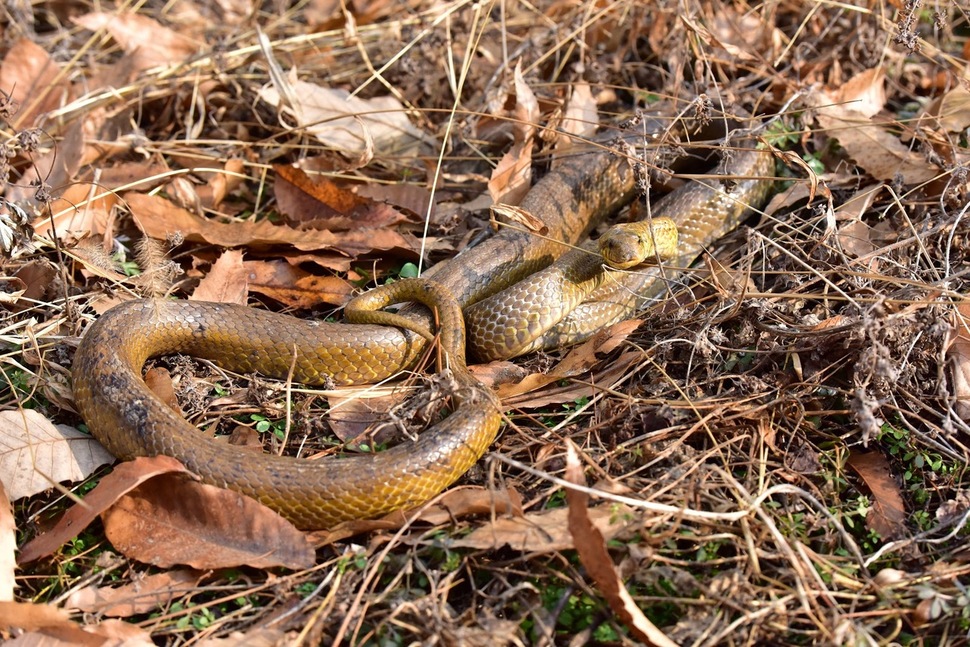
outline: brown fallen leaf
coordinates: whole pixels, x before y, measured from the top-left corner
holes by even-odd
[[[166,27],[144,15],[132,12],[122,13],[94,12],[75,17],[74,22],[80,26],[91,31],[106,30],[128,55],[126,62],[132,74],[154,67],[163,66],[184,62],[201,48],[201,44],[182,34]]]
[[[954,407],[955,412],[965,421],[970,421],[970,302],[963,302],[958,305],[951,318],[951,330],[947,352],[951,367],[953,395],[955,400]]]
[[[120,586],[103,586],[91,585],[72,592],[64,603],[67,608],[109,617],[129,617],[166,607],[172,600],[195,589],[204,576],[203,572],[186,569],[177,569],[140,577],[133,581]]]
[[[34,302],[39,300],[49,293],[54,279],[57,275],[57,271],[53,265],[46,261],[34,260],[25,264],[14,273],[14,278],[22,282],[23,291],[20,295],[27,303],[6,303],[3,305],[16,312],[28,307],[34,307]]]
[[[226,160],[223,172],[213,174],[207,182],[205,191],[200,191],[200,197],[204,205],[208,207],[218,207],[232,191],[241,186],[245,178],[244,172],[245,168],[243,160],[236,158]]]
[[[290,307],[308,309],[324,304],[343,306],[350,299],[354,292],[353,284],[337,276],[319,276],[311,273],[286,261],[273,260],[271,261],[247,261],[243,263],[250,291],[262,294]]]
[[[594,134],[599,123],[599,110],[588,83],[581,81],[572,86],[560,129],[565,133],[582,137],[589,137]]]
[[[52,554],[57,548],[77,535],[85,528],[102,512],[116,502],[118,498],[144,481],[157,475],[172,472],[187,472],[178,460],[164,456],[157,456],[149,458],[140,458],[119,464],[112,472],[100,480],[97,486],[84,497],[83,502],[74,505],[65,512],[52,529],[35,537],[21,548],[18,558],[19,564],[27,563]]]
[[[10,497],[14,500],[48,490],[56,483],[83,480],[101,466],[116,460],[94,438],[65,425],[54,425],[36,410],[0,411],[0,479]]]
[[[174,411],[182,415],[182,411],[179,405],[171,375],[171,373],[165,368],[156,366],[149,369],[145,372],[144,380],[149,389],[165,403],[170,408]]]
[[[426,187],[401,182],[392,184],[370,184],[362,185],[356,188],[357,194],[375,201],[382,202],[392,205],[422,219],[428,216],[432,198],[431,193]],[[430,217],[435,215],[433,210]]]
[[[105,535],[117,550],[130,558],[162,568],[183,564],[202,570],[245,566],[260,568],[284,567],[298,569],[313,566],[315,553],[306,536],[277,513],[257,501],[234,492],[190,480],[185,474],[169,473],[149,479],[120,497],[116,503],[102,513]]]
[[[836,93],[819,92],[809,98],[815,108],[815,117],[820,126],[845,149],[846,153],[873,177],[878,180],[893,182],[899,175],[907,187],[929,181],[941,175],[941,169],[928,161],[924,155],[912,150],[901,142],[897,136],[889,131],[886,124],[875,123],[871,119],[880,112],[886,101],[884,86],[885,75],[881,67],[864,71],[846,83]]]
[[[404,215],[386,204],[374,201],[340,186],[325,176],[309,176],[302,169],[287,165],[275,165],[274,169],[277,175],[274,191],[280,211],[293,223],[313,223],[314,228],[335,231],[358,229],[376,229],[393,226],[407,219]]]
[[[131,192],[124,195],[136,224],[148,236],[164,241],[172,232],[181,232],[187,242],[206,243],[232,248],[237,247],[257,248],[285,244],[304,251],[337,250],[353,257],[374,251],[404,251],[415,254],[420,246],[414,238],[389,229],[366,231],[333,232],[313,229],[301,229],[275,224],[267,220],[225,223],[200,217],[159,196]]]
[[[568,509],[568,528],[581,562],[612,610],[637,640],[661,647],[677,647],[675,643],[647,619],[627,590],[606,548],[606,539],[591,518],[588,506],[589,496],[586,492],[568,487],[565,492]],[[565,479],[578,486],[586,487],[586,480],[576,447],[572,442],[567,440],[567,451]]]
[[[470,516],[485,515],[492,516],[511,515],[522,516],[522,497],[515,489],[496,490],[475,486],[459,486],[450,489],[437,497],[435,501],[413,510],[393,512],[380,519],[372,520],[355,520],[342,523],[331,529],[311,532],[314,542],[318,548],[360,534],[378,531],[394,531],[409,523],[418,522],[433,525],[452,523],[457,519]]]
[[[540,110],[536,97],[523,78],[520,60],[513,71],[514,107],[512,111],[514,142],[512,148],[504,155],[493,171],[488,183],[488,191],[494,203],[518,205],[531,187],[532,171],[532,153],[536,128],[534,124],[538,123]],[[505,111],[501,110],[500,116],[505,116]]]
[[[399,437],[399,430],[389,419],[388,413],[405,400],[408,394],[407,389],[398,389],[388,393],[382,392],[370,392],[366,388],[347,395],[332,394],[328,398],[329,405],[328,420],[333,433],[343,442],[365,442],[379,444]]]
[[[16,543],[16,524],[11,503],[1,482],[0,485],[0,603],[14,600],[16,561],[15,557]]]
[[[872,506],[865,518],[866,527],[878,533],[885,540],[897,539],[904,534],[907,515],[902,497],[898,485],[892,476],[890,466],[885,456],[879,452],[866,452],[852,451],[847,463],[860,477],[869,489],[872,496]]]
[[[85,182],[71,183],[51,206],[52,217],[37,221],[35,229],[38,234],[50,236],[52,220],[57,234],[62,239],[69,235],[79,237],[83,234],[104,234],[107,230],[112,210],[120,203],[120,199],[114,194],[106,191],[103,185]]]
[[[216,302],[246,305],[248,297],[248,273],[244,266],[242,250],[225,250],[212,265],[211,269],[200,282],[189,298],[191,300]]]
[[[571,350],[561,362],[544,374],[532,374],[517,384],[503,385],[496,390],[503,400],[531,392],[560,380],[585,374],[601,361],[598,355],[611,352],[626,340],[644,322],[639,319],[630,319],[598,331],[595,335],[582,344]],[[608,372],[611,376],[616,373],[615,367],[631,361],[633,357],[626,357],[629,353],[625,353],[610,365]],[[606,384],[607,380],[601,375],[597,385],[607,388],[613,384]],[[523,400],[517,400],[517,405],[526,406]]]
[[[0,86],[10,97],[18,109],[8,125],[13,131],[38,126],[38,117],[64,105],[70,101],[73,95],[67,75],[64,75],[60,66],[50,55],[46,49],[27,38],[21,38],[6,47],[6,55],[0,68]]]
[[[32,631],[46,627],[73,626],[66,611],[47,604],[36,604],[28,602],[0,601],[0,630],[6,631],[15,628],[27,631]]]
[[[568,528],[568,511],[565,507],[513,517],[500,517],[482,525],[466,536],[454,540],[453,546],[485,550],[496,550],[506,547],[522,552],[535,553],[549,553],[575,548],[575,541]],[[632,522],[631,510],[624,506],[610,503],[588,510],[591,521],[607,539],[611,539],[627,528]]]

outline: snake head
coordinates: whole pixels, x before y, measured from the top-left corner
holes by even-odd
[[[599,240],[599,251],[608,265],[615,269],[629,269],[646,262],[675,258],[677,251],[678,234],[675,222],[668,218],[656,218],[648,221],[617,224],[610,228]]]

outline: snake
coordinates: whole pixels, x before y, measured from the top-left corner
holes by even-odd
[[[175,457],[204,482],[251,496],[303,529],[329,528],[343,521],[372,518],[425,503],[452,484],[479,460],[497,436],[503,416],[496,396],[467,370],[465,354],[480,360],[514,356],[550,344],[568,343],[589,334],[589,323],[602,326],[627,315],[660,292],[707,247],[765,201],[774,165],[769,154],[757,149],[726,154],[715,175],[668,195],[652,210],[651,219],[670,218],[680,238],[671,263],[641,271],[597,272],[603,261],[589,261],[591,250],[579,247],[565,254],[606,217],[635,199],[640,174],[618,147],[600,145],[565,158],[531,188],[519,206],[545,224],[544,236],[512,226],[426,271],[421,278],[401,280],[361,294],[347,304],[347,323],[310,320],[244,306],[186,300],[136,299],[114,306],[88,327],[79,344],[72,366],[73,399],[93,435],[118,459],[158,455]],[[208,439],[147,387],[141,373],[149,358],[177,353],[208,359],[228,369],[312,384],[355,384],[380,382],[412,367],[424,353],[430,339],[438,340],[440,359],[454,380],[449,413],[416,437],[380,452],[327,456],[317,460],[256,453]],[[579,305],[559,324],[551,320],[573,296],[570,287],[577,282],[600,297]],[[414,301],[396,314],[385,310],[389,305]],[[642,141],[642,135],[629,134],[624,141]]]

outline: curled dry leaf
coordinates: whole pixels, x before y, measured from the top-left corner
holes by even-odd
[[[0,479],[10,497],[14,500],[48,490],[56,483],[83,480],[99,467],[115,460],[94,438],[66,425],[55,425],[35,410],[0,411]]]
[[[576,548],[575,540],[568,527],[568,509],[559,508],[546,511],[518,516],[497,518],[482,525],[469,534],[453,541],[451,546],[485,550],[497,550],[507,547],[518,551],[532,553],[549,553]],[[591,522],[607,539],[611,539],[627,528],[632,522],[630,510],[624,506],[610,504],[596,507],[588,511]]]
[[[598,355],[609,353],[625,341],[643,322],[632,318],[599,331],[587,341],[570,351],[560,363],[545,373],[534,373],[517,383],[500,386],[496,391],[506,404],[522,407],[536,407],[572,401],[579,397],[595,395],[595,389],[611,388],[624,375],[624,371],[632,364],[643,359],[639,351],[624,352],[601,373],[584,379],[567,392],[559,391],[558,396],[545,392],[538,398],[522,398],[518,397],[568,378],[585,375],[601,361]]]
[[[951,363],[954,402],[954,411],[965,421],[970,421],[970,303],[965,302],[958,305],[953,315],[949,347],[947,353]]]
[[[522,516],[522,496],[513,489],[498,490],[474,486],[459,486],[448,490],[440,495],[432,502],[408,511],[397,510],[377,520],[353,520],[342,523],[329,530],[310,532],[318,547],[334,543],[359,534],[381,531],[394,531],[417,521],[432,525],[451,524],[456,520],[470,516],[485,516],[494,517],[506,515]]]
[[[83,234],[103,235],[107,230],[110,217],[120,199],[113,193],[106,191],[104,187],[95,183],[79,182],[68,186],[57,200],[52,203],[51,208],[52,217],[36,221],[35,231],[40,235],[50,236],[52,221],[58,237],[64,239],[71,235],[79,237]]]
[[[612,610],[636,639],[661,647],[676,647],[676,644],[647,619],[627,590],[606,548],[606,539],[594,523],[588,508],[589,495],[577,489],[567,488],[566,495],[568,510],[568,527],[581,562]],[[576,447],[571,441],[567,441],[567,461],[565,478],[576,485],[586,487],[586,480]]]
[[[532,152],[537,122],[539,118],[539,106],[536,97],[523,78],[520,60],[513,71],[515,107],[512,112],[514,139],[513,146],[502,158],[494,170],[488,183],[489,194],[494,203],[519,204],[531,186],[532,170]]]
[[[7,631],[13,628],[29,631],[33,631],[44,628],[57,627],[72,627],[76,626],[70,620],[66,611],[47,604],[36,604],[28,602],[0,601],[0,631]]]
[[[591,136],[595,131],[599,123],[599,112],[589,84],[585,82],[579,82],[572,87],[561,127],[562,131],[570,135],[578,135],[582,137]]]

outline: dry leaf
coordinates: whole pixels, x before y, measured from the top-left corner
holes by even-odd
[[[910,186],[932,180],[940,175],[941,170],[922,155],[911,150],[883,125],[872,121],[872,117],[879,112],[885,102],[884,75],[880,68],[861,73],[848,82],[836,93],[819,92],[810,98],[815,107],[815,117],[820,126],[826,130],[828,135],[839,142],[851,158],[876,179],[890,182],[901,176],[905,185]]]
[[[325,249],[339,250],[353,257],[377,250],[382,251],[400,250],[416,253],[420,245],[410,236],[406,237],[392,230],[356,231],[338,233],[312,229],[298,229],[282,225],[277,225],[267,220],[225,223],[205,219],[179,207],[164,198],[136,193],[127,193],[124,197],[139,228],[150,237],[163,240],[173,232],[180,232],[187,242],[202,242],[225,247],[242,247],[257,248],[282,244],[287,244],[304,251],[317,251]]]
[[[646,618],[627,590],[606,548],[606,539],[597,527],[588,510],[589,495],[585,492],[568,487],[565,492],[568,509],[568,527],[581,562],[612,610],[637,640],[662,647],[677,647],[675,643]],[[581,487],[586,487],[586,480],[576,447],[568,440],[565,479]]]
[[[165,456],[157,456],[149,458],[144,457],[121,463],[109,474],[101,479],[97,486],[85,496],[83,502],[75,505],[66,511],[51,530],[36,537],[21,548],[18,558],[19,563],[27,563],[51,554],[60,546],[83,531],[96,517],[113,504],[126,492],[136,487],[144,481],[157,475],[172,472],[186,472],[184,466],[178,460]]]
[[[309,176],[301,169],[286,165],[275,165],[277,179],[274,185],[274,191],[280,211],[287,216],[290,222],[311,224],[314,228],[334,231],[360,229],[376,229],[392,226],[406,220],[405,216],[391,207],[352,192],[323,176]]]
[[[0,602],[8,602],[14,600],[16,561],[15,557],[16,543],[16,524],[13,514],[11,503],[1,482],[0,485]]]
[[[27,631],[32,631],[47,627],[74,626],[66,611],[46,604],[37,604],[26,602],[0,601],[0,630],[5,631],[15,628]]]
[[[115,548],[128,557],[163,568],[184,564],[201,570],[247,566],[258,568],[284,567],[298,569],[313,566],[315,553],[306,536],[277,513],[258,502],[235,492],[190,480],[183,474],[163,474],[146,481],[123,496],[102,515],[106,536]]]
[[[6,55],[0,68],[0,88],[8,94],[18,109],[9,125],[11,131],[39,126],[38,117],[64,105],[70,100],[72,93],[68,82],[59,65],[51,58],[46,49],[26,38],[22,38],[6,47]]]
[[[847,463],[860,477],[871,492],[873,504],[865,518],[866,527],[878,533],[885,540],[897,539],[903,535],[907,516],[904,503],[898,485],[892,476],[890,466],[884,455],[878,452],[864,452],[852,451]]]
[[[397,99],[387,96],[365,100],[351,95],[346,90],[327,88],[291,77],[287,81],[291,90],[285,93],[273,85],[262,88],[258,94],[261,98],[294,119],[296,126],[303,128],[324,144],[342,153],[358,156],[368,151],[371,141],[375,155],[390,157],[405,155],[417,150],[420,144],[428,139],[410,123],[405,108]],[[280,97],[284,94],[292,98],[296,105],[287,105]]]
[[[392,184],[368,184],[359,186],[356,190],[357,194],[375,201],[387,203],[423,219],[429,216],[432,197],[430,192],[427,188],[413,184],[399,182]],[[430,214],[433,219],[435,214],[432,209]]]
[[[190,38],[165,27],[147,16],[131,12],[123,13],[94,12],[74,18],[75,23],[84,28],[93,31],[106,30],[129,56],[126,62],[132,72],[140,71],[160,66],[167,66],[184,62],[200,49],[201,44]]]
[[[963,302],[958,305],[951,321],[952,326],[947,354],[951,362],[954,403],[954,411],[965,421],[970,422],[970,302]]]
[[[550,510],[513,517],[501,517],[482,525],[466,536],[452,541],[452,546],[485,550],[498,550],[507,546],[514,550],[531,553],[549,553],[575,548],[573,537],[568,530],[568,510],[564,508]],[[624,506],[610,503],[590,509],[589,514],[591,521],[603,534],[610,540],[630,525],[632,517],[629,509]]]
[[[165,367],[155,366],[146,371],[144,378],[147,387],[171,409],[182,416],[182,411],[179,404],[171,374]]]
[[[583,137],[588,137],[594,135],[599,123],[599,115],[596,103],[588,83],[584,82],[579,82],[572,87],[561,127],[562,131],[570,135],[577,135]]]
[[[250,291],[266,295],[287,306],[304,309],[308,309],[324,304],[343,306],[354,293],[354,286],[344,279],[334,276],[318,276],[284,261],[245,261],[244,264]]]
[[[613,325],[599,331],[584,343],[571,350],[561,362],[545,373],[532,374],[517,384],[499,386],[497,391],[504,403],[511,404],[507,399],[534,391],[547,385],[556,383],[563,379],[582,375],[588,372],[601,361],[596,355],[609,353],[621,344],[644,322],[638,319],[630,319]],[[595,384],[600,388],[610,388],[625,368],[638,358],[642,359],[642,353],[631,351],[623,354],[609,366],[604,373],[596,376]],[[530,400],[515,399],[516,406],[544,406],[553,402],[543,401],[543,404],[535,404]],[[589,384],[580,386],[585,392],[572,398],[587,396],[592,388]],[[559,400],[563,402],[572,400]]]
[[[540,116],[538,102],[535,96],[524,80],[521,69],[521,60],[516,65],[513,73],[515,96],[515,106],[512,112],[514,139],[513,146],[502,158],[493,171],[488,183],[488,190],[493,202],[515,205],[519,204],[531,187],[532,171],[532,152],[537,122]]]
[[[287,637],[283,629],[262,627],[243,632],[239,631],[232,632],[223,638],[211,634],[194,643],[195,647],[277,647],[288,644]]]
[[[213,264],[210,271],[200,282],[188,299],[192,300],[228,303],[246,305],[248,298],[248,273],[244,267],[242,250],[225,250]]]
[[[311,532],[317,547],[334,543],[359,534],[380,531],[393,531],[415,522],[420,522],[433,525],[453,524],[455,520],[469,516],[486,515],[493,517],[503,515],[522,516],[522,496],[513,489],[498,490],[488,489],[476,486],[456,486],[439,495],[433,502],[411,510],[397,510],[375,520],[353,520],[341,523],[331,529]]]
[[[245,178],[244,172],[245,168],[243,160],[236,158],[227,160],[224,166],[224,172],[214,174],[207,182],[207,195],[203,197],[207,206],[218,207],[228,195],[242,184]]]
[[[151,575],[136,575],[133,581],[120,586],[103,586],[91,585],[72,592],[65,602],[65,607],[109,617],[127,617],[150,612],[157,609],[166,607],[172,600],[196,589],[204,574],[199,571],[184,569],[177,569]]]
[[[41,414],[33,410],[26,409],[15,411],[0,411],[0,479],[10,497],[14,500],[48,490],[54,483],[79,481],[86,478],[99,467],[115,460],[94,438],[65,425],[54,425]]]
[[[106,232],[110,216],[114,208],[119,204],[120,200],[114,193],[107,192],[102,185],[84,182],[73,183],[66,188],[59,199],[54,201],[51,207],[52,217],[37,221],[35,228],[38,234],[50,236],[52,219],[58,236],[64,239],[68,234],[79,238],[83,234],[94,234],[101,235]]]
[[[352,442],[360,443],[383,444],[399,436],[399,429],[389,418],[388,412],[392,411],[408,397],[408,389],[397,389],[390,393],[370,393],[365,389],[347,396],[333,395],[328,396],[329,407],[328,420],[331,429],[338,439],[345,443]]]
[[[501,203],[495,203],[490,206],[493,221],[499,221],[520,226],[530,232],[542,235],[547,234],[548,228],[546,224],[534,216],[528,211],[517,206]],[[498,226],[493,222],[493,227],[498,230]]]

